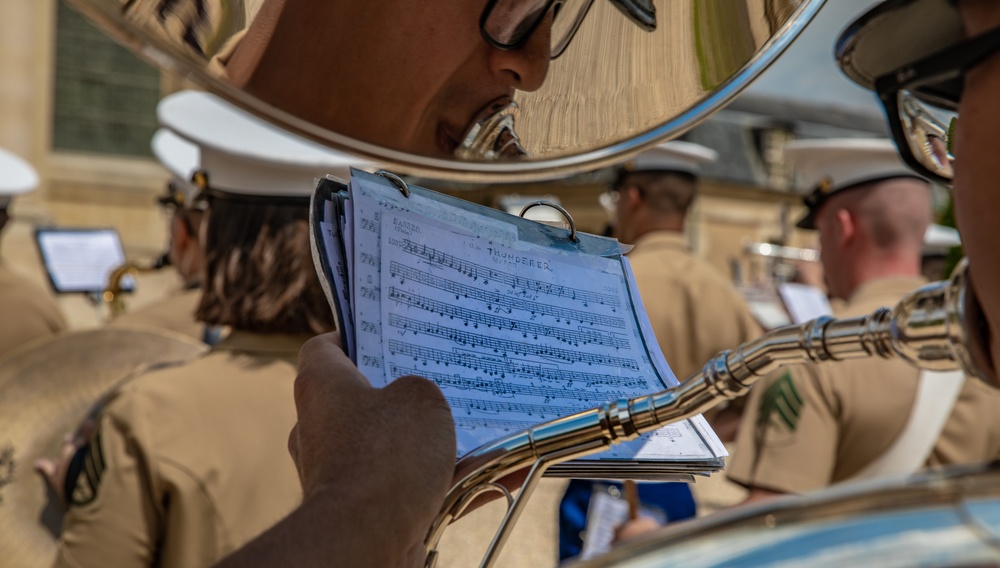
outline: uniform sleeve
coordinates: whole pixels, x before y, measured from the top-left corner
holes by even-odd
[[[67,497],[69,507],[64,519],[56,566],[77,568],[106,567],[122,568],[150,566],[153,562],[156,540],[158,518],[148,461],[145,457],[142,446],[134,432],[134,425],[123,419],[118,411],[127,403],[127,396],[117,398],[105,409],[72,492]]]
[[[830,485],[834,471],[839,437],[839,429],[835,404],[823,389],[815,365],[802,365],[789,370],[781,370],[759,383],[753,388],[740,425],[735,452],[727,472],[729,479],[742,485],[787,493],[802,493]]]

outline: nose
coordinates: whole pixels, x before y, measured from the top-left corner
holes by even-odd
[[[503,77],[513,88],[523,91],[534,91],[542,86],[547,75],[550,58],[550,36],[552,17],[551,13],[542,21],[526,43],[516,50],[503,50],[495,48],[490,48],[490,64],[492,72]]]

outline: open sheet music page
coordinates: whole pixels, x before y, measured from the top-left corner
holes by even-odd
[[[315,243],[325,248],[325,278],[332,281],[348,275],[329,289],[346,332],[353,329],[350,355],[364,375],[377,387],[409,374],[426,377],[439,385],[452,408],[456,422],[459,456],[483,444],[540,423],[598,406],[612,399],[638,397],[678,384],[656,343],[645,315],[626,259],[617,242],[584,234],[580,243],[572,243],[564,232],[415,187],[407,197],[384,178],[356,172],[349,185],[331,197],[337,206],[324,205],[322,221],[315,223]],[[560,464],[549,472],[555,475],[578,474],[591,463],[628,462],[630,467],[648,468],[648,478],[679,478],[720,468],[725,449],[701,416],[672,425],[583,461]]]
[[[460,454],[514,431],[590,408],[611,399],[630,398],[662,389],[677,381],[670,375],[664,380],[651,361],[630,308],[631,302],[620,260],[558,252],[548,248],[518,241],[508,244],[454,230],[401,209],[382,215],[383,242],[381,251],[383,358],[389,376],[420,375],[440,385],[455,414]],[[674,451],[704,458],[702,442],[674,427]],[[625,446],[611,450],[625,458]],[[658,446],[662,439],[654,435],[648,442]]]
[[[405,208],[423,219],[440,220],[470,233],[488,235],[497,240],[511,242],[517,238],[517,231],[514,226],[470,214],[416,194],[406,198],[395,189],[357,177],[352,177],[350,202],[354,227],[353,252],[353,280],[356,285],[353,299],[354,319],[358,335],[356,361],[363,374],[376,386],[384,386],[392,377],[387,375],[388,368],[383,362],[382,327],[381,317],[384,292],[381,287],[382,275],[381,269],[382,217],[385,213]]]

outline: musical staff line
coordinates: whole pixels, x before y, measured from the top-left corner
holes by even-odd
[[[544,419],[549,416],[563,416],[571,414],[580,410],[573,407],[555,406],[547,404],[540,404],[484,400],[446,397],[449,404],[452,408],[465,410],[468,415],[474,412],[497,414],[514,412],[533,416],[537,414],[540,418]]]
[[[455,420],[456,428],[463,429],[490,428],[502,430],[506,432],[516,432],[525,430],[534,425],[536,423],[517,421],[512,421],[489,418],[482,418],[460,417]]]
[[[571,309],[509,297],[501,293],[479,289],[408,267],[393,260],[390,264],[391,277],[400,279],[401,284],[408,280],[453,294],[458,298],[462,297],[487,303],[491,307],[505,308],[512,311],[516,310],[532,314],[553,317],[558,321],[565,320],[568,325],[574,321],[618,329],[626,329],[625,320],[620,317],[603,315],[595,313]]]
[[[423,244],[419,244],[407,239],[403,239],[402,251],[426,259],[429,263],[447,266],[475,280],[484,279],[484,286],[490,280],[497,281],[515,288],[522,288],[536,293],[568,298],[586,303],[592,302],[616,308],[620,307],[620,301],[618,297],[608,294],[603,294],[518,276],[483,265],[462,259]]]
[[[522,377],[547,382],[562,384],[567,387],[586,388],[605,386],[636,390],[647,393],[651,390],[646,379],[639,377],[619,377],[559,369],[543,365],[508,359],[499,361],[478,355],[432,349],[395,340],[389,340],[388,345],[391,354],[412,357],[415,361],[448,366],[452,365],[484,373],[486,375],[503,379],[510,377]]]
[[[576,390],[506,383],[501,380],[489,380],[481,378],[464,378],[460,376],[441,373],[429,372],[413,368],[399,367],[390,364],[392,378],[408,375],[422,376],[436,383],[441,388],[453,388],[461,390],[479,391],[489,393],[495,396],[505,398],[520,396],[531,396],[543,398],[546,403],[555,399],[573,400],[583,402],[594,398],[592,393],[583,392],[581,388]],[[603,393],[609,400],[627,397],[623,391],[609,391]],[[583,408],[590,408],[594,404],[584,404]]]
[[[513,341],[442,326],[391,313],[389,313],[389,326],[408,332],[418,333],[446,339],[470,348],[483,347],[503,356],[509,354],[564,361],[573,364],[597,365],[622,368],[638,371],[639,367],[636,361],[625,358],[538,345],[533,343]]]
[[[418,294],[414,294],[391,286],[388,298],[404,305],[462,321],[466,326],[471,324],[476,328],[481,325],[520,332],[525,339],[532,335],[536,341],[539,336],[552,338],[570,345],[577,346],[594,344],[617,349],[629,347],[630,343],[626,338],[596,331],[576,331],[497,316],[434,300]]]

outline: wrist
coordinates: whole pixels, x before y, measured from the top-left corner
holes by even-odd
[[[343,544],[352,548],[361,547],[357,552],[367,558],[378,558],[382,560],[378,565],[391,566],[403,566],[415,547],[423,551],[423,545],[430,523],[421,516],[414,515],[403,496],[394,501],[384,485],[367,479],[347,484],[325,484],[315,487],[304,499],[303,507],[310,507],[325,518],[329,519],[331,528],[336,532],[328,534],[350,534],[363,535],[361,540]],[[350,557],[350,551],[344,551]]]

